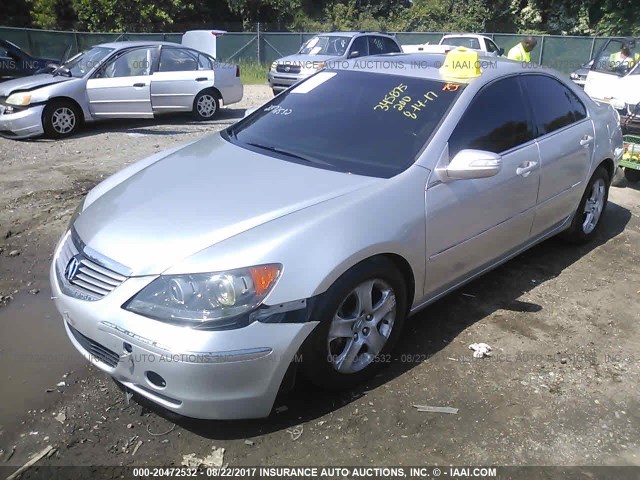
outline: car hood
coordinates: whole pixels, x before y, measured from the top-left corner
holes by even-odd
[[[54,76],[50,74],[39,74],[15,79],[0,83],[0,96],[7,96],[11,93],[17,91],[29,91],[48,86],[53,84],[72,80],[72,78],[63,76]]]
[[[297,64],[310,64],[329,61],[330,60],[340,58],[339,56],[329,55],[315,55],[299,54],[295,54],[278,59],[277,62],[279,64],[285,64],[287,63],[296,65]]]
[[[228,142],[216,134],[184,147],[134,174],[98,198],[85,209],[73,225],[84,243],[92,249],[132,270],[133,275],[159,274],[179,261],[203,249],[257,226],[288,214],[360,189],[384,180],[375,178],[336,172],[290,162],[249,151]]]

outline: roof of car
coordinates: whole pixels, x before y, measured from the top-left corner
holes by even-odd
[[[356,69],[360,71],[366,71],[439,80],[452,80],[442,74],[439,69],[444,63],[447,55],[436,53],[393,53],[389,54],[364,57],[348,60],[348,66],[342,60],[336,64],[337,69]],[[524,68],[521,62],[499,57],[490,57],[479,55],[478,59],[481,70],[481,75],[470,79],[456,78],[455,81],[461,83],[470,83],[477,79],[483,78],[482,83],[511,74],[535,71],[549,73],[558,78],[558,72],[551,68],[539,65],[535,69],[529,68]],[[331,68],[331,62],[327,62],[327,68]]]
[[[383,35],[392,37],[393,35],[387,32],[373,31],[334,31],[332,32],[320,33],[317,35],[334,36],[352,36],[368,34]]]
[[[460,33],[451,33],[443,36],[443,38],[452,37],[461,37],[478,38],[483,37],[481,38],[491,39],[491,38],[485,35],[480,34]]]
[[[163,45],[176,46],[180,44],[174,42],[158,41],[119,41],[117,42],[113,42],[103,43],[95,46],[99,47],[112,48],[120,49],[131,47],[137,47],[148,46]]]

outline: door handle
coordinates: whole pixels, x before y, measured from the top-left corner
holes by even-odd
[[[580,141],[580,145],[582,146],[586,146],[590,144],[593,140],[593,136],[588,135],[584,135]]]
[[[135,83],[134,82],[133,87],[143,87],[147,85],[144,83]]]
[[[538,163],[538,162],[531,161],[527,161],[520,165],[516,170],[516,174],[525,178],[537,167]]]
[[[199,82],[206,81],[209,79],[207,77],[200,77],[195,79]]]

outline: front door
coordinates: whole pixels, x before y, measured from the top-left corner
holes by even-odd
[[[119,52],[94,74],[92,78],[87,81],[87,92],[91,114],[96,118],[148,118],[153,117],[150,92],[151,74],[154,62],[156,47],[144,47]]]
[[[487,178],[462,180],[429,185],[426,191],[426,246],[427,256],[425,286],[425,295],[430,297],[445,292],[473,274],[482,270],[527,243],[534,217],[540,176],[538,147],[534,140],[532,121],[517,77],[509,77],[489,84],[479,92],[451,135],[448,145],[450,159],[462,149],[477,149],[502,154],[502,169],[497,175]]]
[[[609,39],[605,45],[600,51],[596,57],[590,71],[588,73],[585,85],[585,91],[591,98],[608,103],[620,98],[623,89],[624,78],[633,68],[638,62],[639,57],[636,49],[624,40],[620,39]]]

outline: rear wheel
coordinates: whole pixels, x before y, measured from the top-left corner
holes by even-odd
[[[334,388],[350,387],[373,376],[379,369],[390,361],[390,354],[401,332],[406,314],[406,288],[404,279],[392,262],[384,258],[377,258],[358,265],[341,276],[328,290],[313,315],[320,323],[302,347],[302,373],[310,382],[323,387]]]
[[[563,238],[573,243],[585,243],[591,240],[596,234],[601,224],[601,220],[607,205],[610,179],[607,170],[603,167],[598,167],[591,178],[572,221],[571,227],[562,234]]]
[[[81,121],[81,116],[79,110],[73,103],[65,101],[52,101],[45,107],[42,118],[43,126],[46,136],[53,138],[58,138],[67,137],[75,133],[79,128]]]
[[[640,170],[637,170],[625,167],[624,170],[624,175],[628,182],[633,183],[640,181]]]
[[[219,108],[219,102],[217,94],[210,90],[204,90],[198,94],[194,100],[193,111],[194,117],[198,120],[211,120],[218,114]]]

